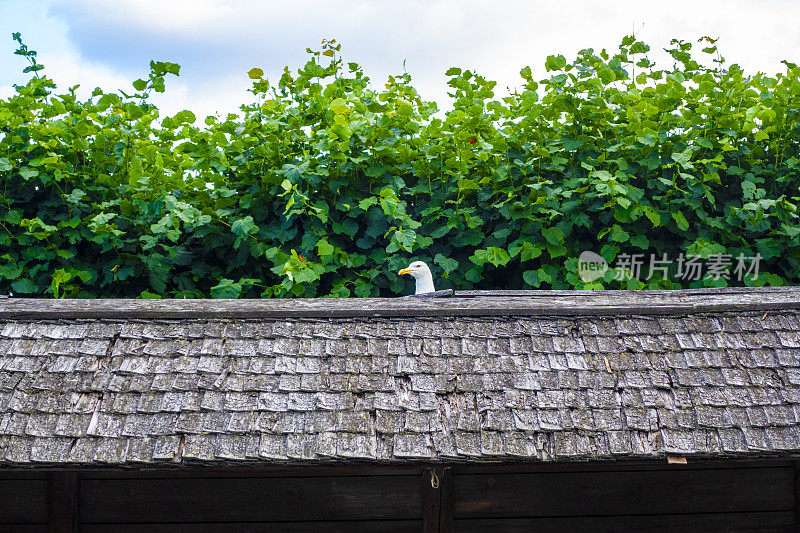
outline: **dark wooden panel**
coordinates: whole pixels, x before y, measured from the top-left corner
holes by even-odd
[[[12,523],[23,524],[48,524],[48,511],[47,496],[48,485],[46,479],[37,480],[0,480],[0,524],[8,524]],[[5,530],[7,526],[3,525],[0,530]]]
[[[795,461],[793,465],[794,472],[795,478],[795,517],[796,523],[798,527],[797,531],[800,531],[800,462]]]
[[[423,516],[419,476],[339,476],[314,478],[246,478],[176,479],[79,480],[79,523],[196,522],[239,521],[253,522],[303,520],[318,520],[419,519]]]
[[[77,511],[77,473],[63,471],[51,473],[49,479],[49,533],[73,533],[76,525]]]
[[[0,483],[4,480],[20,480],[43,479],[47,479],[49,474],[45,471],[33,470],[0,470]]]
[[[103,469],[80,469],[80,479],[143,479],[147,478],[170,479],[192,478],[273,477],[318,477],[341,476],[413,476],[417,479],[424,468],[418,465],[401,466],[395,465],[378,465],[364,464],[342,465],[315,464],[310,466],[300,466],[296,465],[244,467],[240,466],[230,467],[224,467],[205,465],[199,466],[180,466],[167,469],[159,468],[150,468],[139,470]]]
[[[796,462],[789,459],[770,458],[766,459],[745,459],[732,457],[724,459],[693,459],[686,464],[668,464],[664,459],[641,461],[626,460],[622,461],[600,461],[565,463],[558,462],[514,463],[482,464],[478,463],[452,465],[455,475],[470,474],[537,473],[583,472],[611,471],[618,472],[663,471],[690,470],[733,469],[767,467],[771,468],[780,467],[793,467]]]
[[[448,466],[444,468],[441,478],[442,479],[441,494],[440,527],[440,533],[453,533],[454,529],[454,524],[453,515],[454,511],[453,490],[453,468]]]
[[[10,524],[2,523],[0,526],[0,530],[4,533],[50,533],[47,524]]]
[[[243,532],[254,533],[260,532],[279,533],[316,533],[320,532],[331,533],[419,533],[422,529],[422,522],[418,520],[380,521],[370,521],[309,522],[281,523],[230,523],[224,524],[214,523],[174,524],[165,523],[147,524],[95,524],[82,526],[78,529],[79,533],[239,533]]]
[[[621,472],[571,472],[528,474],[487,474],[453,475],[455,518],[612,515],[623,514],[653,514],[718,512],[772,511],[791,510],[795,509],[794,473],[791,467],[765,468]]]
[[[646,531],[650,533],[703,533],[723,531],[725,532],[796,533],[793,510],[779,512],[749,513],[728,513],[681,515],[555,518],[497,519],[464,519],[455,521],[455,530],[464,533],[481,532],[527,533],[533,531],[537,533],[589,532],[596,533],[616,533],[622,531]]]
[[[438,533],[440,529],[440,506],[441,482],[439,469],[433,466],[422,470],[421,481],[422,509],[423,529],[424,533]]]

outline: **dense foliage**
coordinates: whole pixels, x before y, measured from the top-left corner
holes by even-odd
[[[410,291],[412,281],[395,273],[413,257],[430,262],[439,288],[664,288],[741,283],[718,276],[698,281],[647,279],[580,281],[576,259],[583,250],[595,250],[611,263],[619,254],[756,255],[762,258],[759,276],[747,284],[797,284],[800,280],[799,185],[800,69],[787,61],[785,75],[749,75],[720,58],[712,39],[704,38],[701,57],[693,56],[691,43],[674,40],[668,49],[672,68],[660,69],[648,59],[649,46],[628,36],[615,54],[582,50],[570,64],[562,54],[547,58],[547,78],[536,82],[531,67],[521,69],[522,85],[508,97],[495,98],[495,83],[467,70],[448,70],[453,105],[445,113],[421,99],[405,72],[374,88],[357,63],[343,63],[336,41],[326,41],[295,74],[287,68],[275,86],[256,68],[251,70],[253,101],[223,120],[209,116],[200,128],[192,111],[162,117],[147,97],[165,90],[165,77],[178,74],[178,64],[151,61],[149,77],[134,81],[132,92],[107,93],[97,88],[88,100],[78,99],[75,87],[60,95],[20,36],[13,35],[33,77],[0,107],[0,295],[136,297],[385,296]]]

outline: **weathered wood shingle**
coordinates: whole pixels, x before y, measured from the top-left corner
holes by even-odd
[[[480,316],[480,298],[472,298],[467,315],[397,316],[396,300],[388,301],[388,317],[373,309],[355,309],[350,316],[320,317],[323,303],[281,304],[286,314],[249,318],[238,311],[231,318],[190,316],[180,311],[147,318],[141,308],[127,319],[103,306],[91,317],[82,301],[80,318],[69,318],[62,303],[37,302],[41,316],[12,299],[0,301],[0,464],[161,464],[165,462],[470,461],[544,461],[655,457],[670,454],[703,456],[797,454],[800,444],[800,290],[769,291],[713,292],[718,309],[707,306],[708,294],[685,291],[659,297],[619,294],[605,296],[604,306],[625,306],[635,297],[657,301],[655,313],[642,302],[636,313],[589,312],[591,305],[573,314],[543,311],[539,303],[520,316],[498,314],[500,295],[486,300],[488,312]],[[428,310],[454,303],[409,303]],[[732,309],[729,304],[739,299],[759,304]],[[313,308],[312,317],[302,318],[295,310]],[[514,310],[524,309],[522,296],[514,296]]]

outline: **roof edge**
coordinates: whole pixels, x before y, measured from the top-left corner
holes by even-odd
[[[0,299],[0,320],[73,319],[89,318],[108,319],[287,318],[321,318],[515,316],[681,315],[702,313],[782,310],[800,310],[800,287],[686,289],[666,291],[497,291],[464,291],[451,298],[345,298],[222,300],[199,300],[75,299],[67,300],[14,298]]]

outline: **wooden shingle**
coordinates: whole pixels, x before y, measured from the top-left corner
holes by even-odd
[[[694,455],[698,457],[788,455],[800,453],[800,288],[763,288],[589,293],[557,291],[486,295],[471,293],[448,299],[382,299],[251,301],[80,301],[3,299],[0,303],[0,462],[14,465],[69,464],[153,464],[192,462],[352,462],[393,463],[415,461],[554,461]]]

